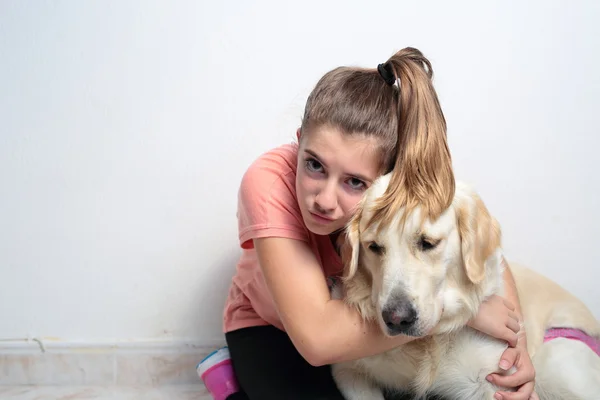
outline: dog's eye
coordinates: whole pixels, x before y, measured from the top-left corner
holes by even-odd
[[[433,249],[438,245],[440,241],[431,239],[424,236],[421,236],[418,243],[420,250],[425,251],[429,251]]]
[[[376,254],[380,255],[383,254],[384,248],[376,243],[377,242],[371,242],[368,247],[369,249],[370,250]]]

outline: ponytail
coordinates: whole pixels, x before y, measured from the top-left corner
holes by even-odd
[[[403,207],[402,222],[418,205],[422,208],[421,218],[437,219],[451,204],[454,196],[455,184],[450,153],[447,142],[446,122],[432,82],[433,72],[430,61],[418,50],[413,48],[405,48],[394,55],[385,63],[378,67],[379,74],[388,84],[397,85],[399,100],[397,104],[397,113],[398,121],[397,130],[396,155],[387,190],[375,206],[370,223],[383,225],[389,223]]]

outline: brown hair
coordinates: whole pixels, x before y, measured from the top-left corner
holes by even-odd
[[[398,104],[397,88],[390,86],[382,79],[377,70],[351,67],[339,67],[325,74],[319,81],[309,96],[306,105],[301,129],[303,137],[312,130],[325,125],[334,127],[349,135],[359,135],[372,136],[377,137],[382,158],[382,172],[387,172],[391,170],[394,164],[398,137],[398,118],[397,114]]]
[[[302,125],[302,134],[318,126],[329,125],[351,135],[358,134],[377,137],[382,153],[382,172],[391,172],[390,184],[376,205],[370,222],[383,225],[391,220],[404,206],[405,210],[403,218],[418,206],[423,207],[423,217],[436,218],[450,205],[454,196],[455,186],[450,153],[447,143],[445,118],[432,82],[433,72],[430,62],[418,49],[408,47],[397,52],[383,66],[394,75],[396,83],[390,86],[376,69],[345,67],[336,68],[323,76],[308,98]]]

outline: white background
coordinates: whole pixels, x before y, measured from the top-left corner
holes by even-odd
[[[4,1],[0,5],[0,338],[34,335],[69,340],[188,338],[211,340],[221,338],[222,308],[238,254],[236,212],[238,182],[250,162],[267,149],[293,140],[308,93],[323,73],[341,64],[374,67],[401,48],[411,46],[421,49],[433,64],[436,86],[448,121],[450,141],[457,177],[475,185],[503,228],[507,258],[528,264],[578,294],[600,318],[598,241],[600,233],[598,159],[600,115],[600,3],[596,1],[457,1],[229,2],[117,0],[111,1]]]

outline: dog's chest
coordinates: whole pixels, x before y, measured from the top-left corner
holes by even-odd
[[[353,363],[364,373],[383,386],[387,386],[401,388],[407,388],[411,386],[413,381],[417,376],[419,368],[419,359],[410,352],[403,346],[402,350],[398,349],[389,351],[381,354],[357,360]]]
[[[459,399],[478,399],[489,398],[495,390],[490,383],[486,381],[486,376],[493,372],[500,372],[498,365],[502,354],[507,347],[506,343],[469,328],[466,328],[450,336],[444,336],[445,343],[440,343],[441,351],[435,367],[435,371],[431,371],[429,387],[421,387],[422,392],[444,393],[448,398]],[[418,381],[427,382],[427,377],[422,375]],[[427,374],[426,370],[422,367],[421,374]]]
[[[414,341],[401,347],[376,356],[358,360],[360,368],[380,384],[401,389],[409,389],[419,394],[434,393],[450,395],[446,398],[462,399],[471,398],[482,398],[491,386],[484,378],[490,373],[497,371],[501,354],[507,345],[468,328],[451,335],[438,335]]]

